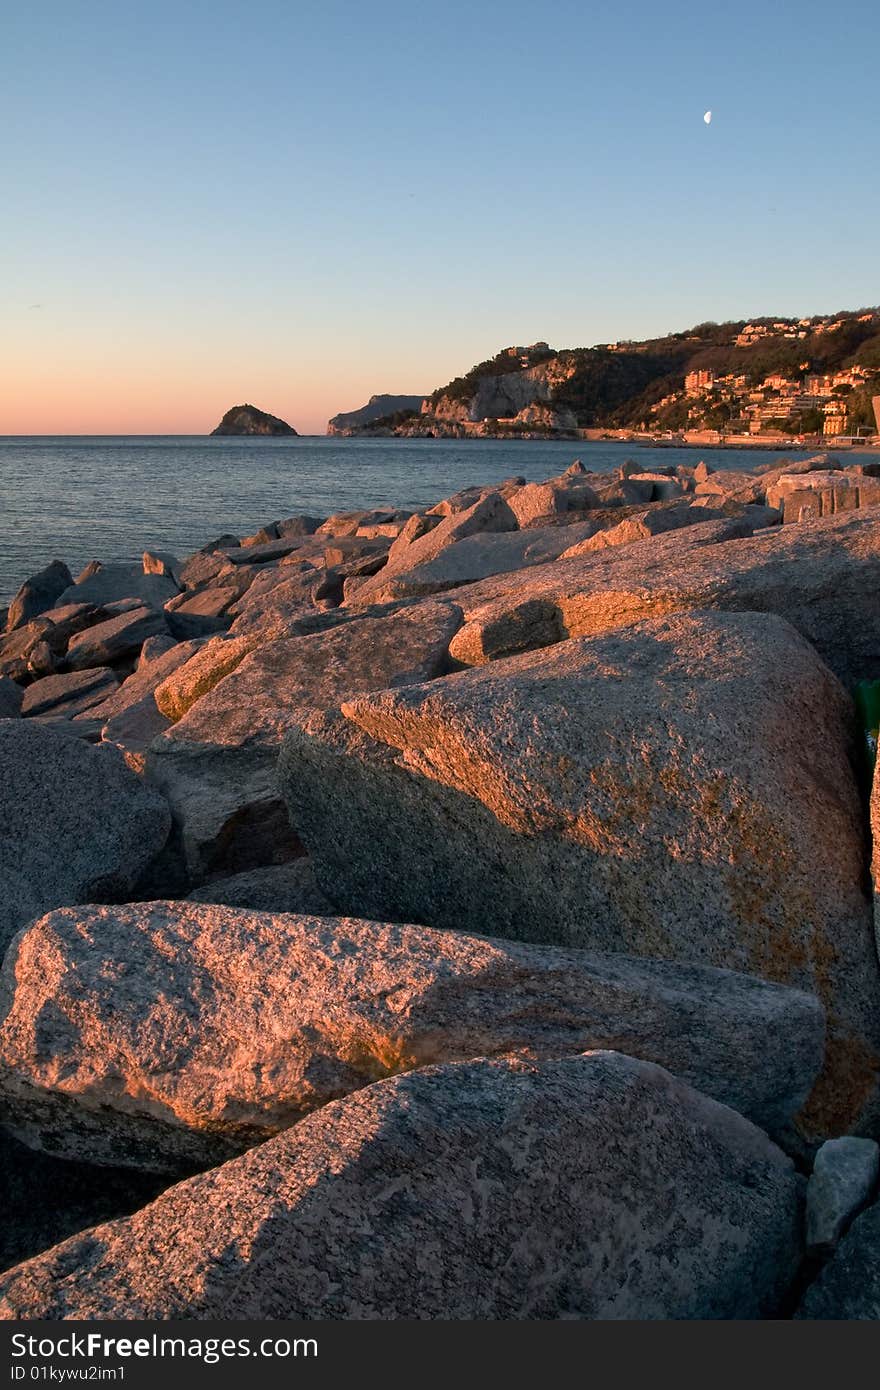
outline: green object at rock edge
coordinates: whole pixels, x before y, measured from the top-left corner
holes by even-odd
[[[866,749],[872,770],[876,761],[878,738],[878,731],[880,731],[880,681],[862,681],[855,687],[854,698],[859,721],[864,733]]]

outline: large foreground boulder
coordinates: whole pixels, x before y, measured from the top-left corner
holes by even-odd
[[[522,1049],[549,1056],[610,1045],[663,1064],[769,1129],[780,1130],[806,1098],[822,1063],[823,1015],[814,998],[729,972],[507,942],[411,926],[252,912],[204,903],[157,902],[117,907],[70,908],[50,914],[21,934],[7,958],[0,981],[0,1086],[5,1122],[20,1139],[55,1156],[171,1172],[211,1166],[289,1126],[325,1103],[380,1078],[434,1062]]]
[[[288,859],[300,852],[277,787],[274,769],[283,733],[313,711],[336,703],[347,694],[426,681],[448,669],[448,646],[461,621],[460,609],[450,603],[436,603],[381,619],[363,617],[315,635],[268,642],[248,655],[149,749],[145,775],[162,790],[170,802],[189,870],[195,883],[220,870],[231,873]]]
[[[110,901],[126,896],[163,844],[170,828],[170,814],[164,799],[152,788],[144,787],[115,749],[90,747],[76,738],[65,737],[30,720],[0,721],[0,940],[1,954],[17,929],[55,907],[92,901]]]
[[[0,1315],[8,1319],[340,1319],[753,1318],[777,1312],[799,1261],[800,1184],[791,1162],[751,1123],[655,1066],[617,1053],[596,1052],[552,1061],[484,1060],[432,1067],[377,1083],[312,1115],[291,1130],[221,1167],[177,1185],[132,1217],[95,1228],[10,1271],[0,1281]]]
[[[783,620],[763,613],[681,614],[481,667],[429,685],[347,699],[339,712],[313,717],[286,738],[279,769],[293,825],[313,858],[319,883],[345,913],[385,920],[420,920],[432,926],[710,964],[789,984],[818,993],[828,1012],[829,1044],[823,1079],[802,1119],[807,1133],[822,1137],[876,1122],[880,1037],[880,981],[864,879],[865,847],[860,801],[849,760],[853,711],[849,698],[809,645]]]

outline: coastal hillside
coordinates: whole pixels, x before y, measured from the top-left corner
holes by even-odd
[[[576,437],[591,430],[653,434],[712,431],[731,436],[870,435],[879,429],[871,401],[880,391],[880,308],[870,308],[802,319],[764,318],[719,324],[709,322],[656,339],[599,344],[591,348],[555,349],[545,342],[507,348],[436,390],[403,417],[397,412],[369,420],[369,431],[408,436]],[[355,424],[349,432],[364,432]]]

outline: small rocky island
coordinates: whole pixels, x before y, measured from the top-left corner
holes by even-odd
[[[824,455],[741,472],[674,466],[590,474],[580,463],[539,484],[516,477],[468,489],[415,512],[389,508],[275,518],[249,536],[217,535],[187,558],[148,548],[138,563],[92,563],[76,577],[57,559],[22,584],[0,626],[0,1173],[0,1317],[8,1319],[710,1319],[880,1317],[880,986],[871,891],[880,863],[880,780],[872,780],[870,698],[880,672],[880,463],[848,466]]]
[[[297,436],[298,431],[285,421],[259,409],[251,404],[244,404],[230,408],[223,417],[219,425],[211,432],[211,436]]]

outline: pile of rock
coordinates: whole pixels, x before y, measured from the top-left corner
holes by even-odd
[[[6,1317],[770,1317],[877,1316],[878,1289],[865,1274],[878,1244],[876,1136],[880,1135],[880,978],[871,919],[866,776],[848,686],[879,677],[880,480],[824,458],[754,474],[712,473],[705,467],[588,475],[579,463],[554,480],[469,489],[423,512],[374,511],[276,521],[244,540],[223,535],[186,560],[148,550],[141,565],[91,565],[76,580],[55,561],[15,595],[0,644],[0,950],[0,1110],[18,1214],[7,1260],[33,1255],[0,1279]],[[69,1199],[50,1219],[29,1217],[31,1197],[55,1170]]]

